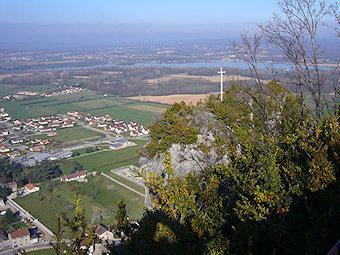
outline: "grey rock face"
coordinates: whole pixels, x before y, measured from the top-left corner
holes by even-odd
[[[172,165],[177,175],[182,176],[190,172],[200,173],[206,169],[218,164],[227,163],[228,161],[226,154],[222,148],[218,148],[215,144],[216,137],[223,136],[227,136],[228,130],[226,126],[220,121],[216,120],[215,115],[209,112],[202,106],[195,107],[194,113],[189,124],[199,129],[200,133],[195,144],[174,144],[166,151],[171,157],[172,161]],[[164,167],[162,163],[164,160],[164,156],[162,155],[150,159],[146,157],[141,157],[139,161],[140,167],[151,171],[152,172],[160,172],[164,170]]]
[[[228,128],[225,124],[218,120],[217,120],[215,115],[205,109],[204,106],[197,106],[194,111],[194,115],[189,117],[191,118],[189,124],[197,128],[200,132],[196,143],[192,144],[173,144],[166,152],[171,156],[172,164],[176,174],[181,177],[190,172],[194,172],[199,174],[215,165],[226,163],[227,165],[229,162],[225,148],[221,148],[221,146],[216,144],[216,139],[222,137],[228,137]],[[164,155],[158,156],[157,155],[150,159],[146,156],[139,159],[140,168],[154,172],[161,172],[165,170],[163,163],[165,159]],[[148,207],[150,204],[149,192],[146,192],[145,202]]]

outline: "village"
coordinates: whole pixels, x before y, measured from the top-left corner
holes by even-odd
[[[100,151],[115,151],[137,145],[127,139],[139,137],[146,139],[149,132],[143,125],[133,121],[125,121],[114,119],[109,115],[93,115],[76,111],[69,111],[64,114],[34,117],[26,119],[13,119],[4,107],[0,107],[0,159],[7,158],[11,161],[26,167],[33,167],[44,160],[55,161],[69,159],[78,155],[75,151],[83,149],[96,148],[105,145]],[[49,246],[49,242],[54,240],[54,232],[14,199],[26,197],[41,192],[41,183],[28,183],[21,187],[13,181],[2,185],[9,193],[8,197],[0,198],[0,210],[3,217],[14,217],[22,227],[5,235],[0,235],[0,251],[17,250],[23,247],[34,250]],[[90,172],[84,169],[53,179],[52,182],[63,183],[78,182],[76,183],[87,183],[89,178],[94,178],[97,172]],[[119,242],[114,232],[116,221],[110,226],[101,223],[96,225],[96,233],[100,240],[110,242],[114,241]],[[144,189],[144,185],[141,179],[135,177],[136,166],[123,167],[111,171],[114,173]],[[70,136],[81,129],[91,133],[91,137],[68,141],[72,138],[66,139],[60,144],[58,137],[64,132]],[[112,182],[125,187],[135,192],[144,199],[144,192],[137,191],[109,176],[102,173],[101,178],[105,178]],[[129,225],[137,229],[138,222],[130,219]],[[96,244],[96,252],[105,250],[101,244]],[[16,94],[34,95],[30,92],[22,91]],[[90,154],[99,152],[90,150]],[[75,128],[79,129],[71,132]]]
[[[44,248],[49,248],[50,242],[54,240],[54,233],[33,216],[26,210],[13,200],[18,197],[28,196],[33,193],[40,192],[40,188],[38,185],[30,183],[25,185],[24,187],[18,188],[17,182],[12,182],[1,186],[9,190],[10,194],[7,198],[0,198],[0,208],[2,216],[11,215],[16,218],[18,222],[22,222],[25,227],[19,229],[11,232],[6,236],[3,234],[0,235],[0,253],[8,251],[19,250],[23,247],[27,250],[32,250]],[[90,252],[94,253],[94,249],[96,249],[94,254],[100,254],[106,251],[106,248],[102,245],[105,243],[119,243],[125,236],[124,231],[119,238],[115,232],[118,223],[115,219],[110,227],[103,224],[95,224],[95,233],[99,239],[99,243],[93,244],[90,248]],[[63,176],[54,181],[67,182],[87,182],[87,176],[96,175],[96,173],[88,173],[84,170],[68,175]],[[128,227],[133,231],[137,230],[139,226],[138,220],[128,219]],[[81,246],[85,246],[88,239],[86,238],[81,242]],[[122,173],[122,168],[118,170]]]
[[[83,91],[87,91],[88,90],[83,88],[77,87],[72,87],[70,88],[69,88],[61,90],[48,93],[43,93],[32,91],[19,91],[16,93],[8,95],[3,96],[3,100],[7,100],[24,99],[25,97],[34,96],[51,97],[55,96],[59,96],[69,94],[78,93]]]
[[[105,142],[109,142],[109,149],[116,150],[132,145],[132,143],[121,138],[146,136],[150,132],[144,126],[133,121],[129,122],[112,119],[110,115],[94,115],[72,111],[67,112],[67,114],[60,114],[49,116],[43,116],[26,119],[12,120],[11,116],[7,113],[3,107],[0,107],[0,115],[2,118],[1,122],[5,128],[0,129],[0,158],[6,157],[28,166],[34,165],[37,160],[39,162],[45,159],[55,160],[70,157],[72,153],[71,149],[75,147],[55,149],[53,145],[54,140],[53,137],[58,136],[58,131],[62,129],[69,128],[76,126],[82,126],[89,129],[105,133],[106,137]],[[82,148],[92,146],[95,142],[83,144]],[[31,138],[42,134],[46,135],[46,138]]]

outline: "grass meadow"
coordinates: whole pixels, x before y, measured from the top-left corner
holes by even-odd
[[[36,251],[28,252],[28,255],[54,255],[57,253],[52,249],[46,249],[44,250],[40,250]]]
[[[41,138],[50,138],[54,140],[50,147],[55,147],[53,148],[60,147],[69,146],[76,143],[80,143],[83,141],[88,140],[93,138],[99,139],[104,137],[105,136],[101,133],[90,130],[80,126],[74,126],[76,127],[65,128],[61,128],[57,129],[58,134],[57,136],[49,137],[45,134],[38,135],[34,136],[29,136],[30,139]]]
[[[95,115],[102,115],[109,114],[114,119],[119,119],[125,121],[135,121],[144,125],[149,124],[156,119],[156,116],[163,112],[166,106],[160,104],[139,102],[126,98],[122,98],[114,96],[106,96],[88,91],[78,93],[63,95],[49,98],[36,96],[31,98],[28,97],[22,100],[6,101],[2,102],[0,105],[6,108],[6,111],[11,115],[13,119],[25,119],[38,116],[44,116],[67,113],[69,111],[73,110],[85,113],[89,113]],[[8,94],[6,88],[10,91],[13,87],[13,85],[0,89],[4,94]]]
[[[100,175],[88,178],[89,182],[85,183],[72,182],[68,183],[61,183],[57,181],[58,185],[52,188],[48,188],[47,185],[42,185],[40,191],[24,197],[18,198],[15,201],[17,202],[54,232],[56,232],[56,221],[55,214],[59,214],[64,213],[68,216],[72,216],[74,207],[72,204],[75,194],[79,194],[81,200],[80,204],[86,213],[86,219],[90,221],[95,213],[100,212],[103,218],[102,223],[108,226],[112,225],[118,208],[116,202],[123,199],[127,206],[127,212],[130,217],[135,218],[141,217],[145,198],[119,185]],[[44,211],[40,209],[44,207]]]
[[[83,165],[86,170],[91,171],[101,171],[107,173],[112,169],[127,165],[137,165],[138,161],[137,156],[137,150],[141,148],[146,142],[146,140],[131,140],[137,144],[137,146],[128,147],[118,150],[102,151],[73,159],[72,157],[67,160],[63,160],[56,164],[58,164],[65,174],[69,173],[74,161],[76,161],[82,165]]]

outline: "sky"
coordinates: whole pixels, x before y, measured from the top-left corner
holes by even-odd
[[[254,31],[257,24],[265,22],[271,18],[273,13],[278,11],[276,0],[171,0],[165,1],[157,0],[0,0],[0,47],[27,45],[52,45],[65,44],[73,45],[90,45],[137,41],[183,40],[200,39],[214,39],[234,37],[244,30]]]
[[[239,1],[231,0],[170,0],[166,1],[158,0],[0,0],[0,21],[12,23],[48,23],[52,24],[69,23],[73,24],[86,23],[101,23],[105,24],[120,23],[182,23],[237,23],[241,21],[250,22],[257,22],[270,17],[276,6],[276,0],[243,0]]]

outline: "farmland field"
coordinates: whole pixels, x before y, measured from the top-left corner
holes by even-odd
[[[127,106],[123,106],[121,107],[114,107],[97,110],[92,110],[86,111],[89,113],[95,115],[99,115],[108,114],[114,119],[118,119],[126,121],[135,121],[144,125],[148,124],[155,120],[157,115],[153,112],[143,110],[139,110],[128,108]]]
[[[134,104],[127,106],[132,109],[143,110],[156,113],[160,113],[164,112],[167,106],[167,105],[156,104],[146,103],[140,104]]]
[[[134,140],[133,142],[138,143],[138,146],[129,147],[125,148],[115,151],[116,150],[108,151],[104,151],[80,157],[74,159],[70,158],[69,160],[63,160],[62,162],[58,163],[65,174],[69,173],[74,160],[83,165],[85,169],[89,171],[93,171],[100,170],[107,173],[112,169],[122,166],[137,163],[136,150],[147,142],[143,140]],[[117,166],[118,163],[122,163],[121,165]]]
[[[36,251],[28,252],[28,255],[54,255],[57,253],[52,249],[46,249],[44,250],[40,250]]]
[[[57,130],[58,134],[59,135],[51,137],[54,141],[55,142],[51,145],[54,147],[59,147],[68,146],[72,144],[79,143],[86,140],[90,139],[95,138],[99,139],[103,137],[103,134],[98,132],[93,131],[80,126],[74,126],[76,127],[65,128],[61,128]],[[46,134],[40,134],[42,135],[31,136],[29,137],[30,139],[41,138],[49,138]]]
[[[52,97],[49,98],[36,96],[31,98],[28,97],[22,100],[18,100],[1,102],[1,106],[5,107],[6,111],[11,115],[13,119],[25,119],[38,116],[46,116],[58,114],[64,114],[72,110],[78,111],[84,113],[88,113],[96,115],[102,115],[109,114],[114,119],[119,119],[125,121],[135,121],[145,125],[155,120],[157,114],[159,114],[164,111],[165,106],[160,104],[144,103],[137,102],[131,99],[97,94],[89,91],[83,91],[83,92]],[[12,90],[14,85],[11,86],[0,88],[0,94],[2,90],[6,94],[8,94],[6,88],[10,91]]]
[[[208,94],[172,94],[174,95],[160,96],[145,96],[129,97],[130,99],[137,100],[144,102],[156,102],[164,104],[172,104],[178,102],[184,101],[187,104],[195,104],[201,100],[203,101],[210,95]]]
[[[144,187],[141,186],[133,182],[131,182],[128,180],[114,173],[110,172],[106,174],[112,177],[118,181],[128,186],[141,193],[144,193],[145,191]]]
[[[207,76],[189,75],[185,73],[182,73],[178,74],[172,74],[164,77],[152,79],[148,79],[145,81],[152,84],[160,82],[166,82],[173,79],[203,79],[208,80],[211,82],[220,82],[220,77],[217,75]],[[253,78],[244,76],[236,75],[225,75],[224,77],[224,81],[231,81],[246,80],[250,80]]]
[[[44,93],[47,92],[52,92],[56,90],[57,90],[57,88],[44,85],[30,85],[24,86],[20,84],[1,84],[0,89],[0,95],[1,97],[12,94],[21,90],[32,91]],[[0,80],[1,78],[5,75],[0,75]],[[24,74],[19,74],[22,75],[26,75]]]
[[[59,214],[63,211],[68,216],[72,215],[73,211],[72,201],[74,198],[75,194],[79,193],[81,200],[80,204],[86,213],[86,218],[89,222],[95,213],[100,211],[103,217],[103,224],[109,226],[113,224],[114,216],[117,210],[117,200],[123,200],[127,205],[127,212],[130,217],[137,218],[141,216],[145,198],[113,182],[102,176],[96,176],[94,177],[89,177],[89,183],[83,183],[74,182],[68,183],[61,183],[49,190],[46,186],[42,186],[41,191],[27,196],[15,199],[17,202],[36,217],[44,224],[54,232],[56,232],[56,224],[55,213]],[[44,211],[40,209],[44,207]]]

